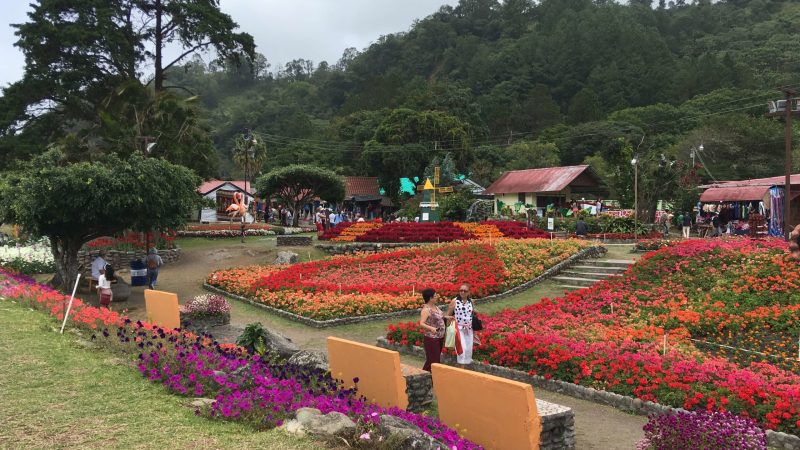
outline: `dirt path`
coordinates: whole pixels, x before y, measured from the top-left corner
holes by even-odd
[[[160,273],[158,289],[178,293],[181,303],[195,296],[208,292],[202,289],[202,281],[211,271],[230,267],[272,263],[278,251],[274,238],[249,238],[245,244],[230,239],[213,241],[200,239],[182,240],[179,244],[182,248],[181,261],[165,266]],[[571,407],[575,413],[578,450],[625,450],[635,448],[635,444],[642,436],[642,427],[646,421],[645,417],[631,415],[609,407],[538,389],[535,395],[541,399]],[[245,325],[254,322],[260,322],[268,328],[282,332],[303,349],[325,350],[325,341],[328,336],[336,336],[370,344],[374,344],[377,337],[383,335],[387,325],[399,320],[376,321],[319,330],[289,321],[256,307],[232,300],[231,325],[214,331],[215,337],[222,341],[234,341]],[[485,313],[492,313],[507,308],[518,308],[524,305],[538,302],[541,298],[558,296],[563,292],[555,283],[545,282],[516,296],[488,305],[479,305],[478,310]],[[127,309],[130,317],[136,319],[145,319],[143,288],[134,288],[128,301],[114,304],[115,310]],[[630,246],[610,246],[608,255],[625,259],[634,259],[638,256],[630,253]],[[289,249],[301,255],[301,260],[318,259],[323,255],[317,251],[306,248]],[[403,362],[421,367],[423,361],[403,356]],[[413,315],[401,320],[414,320]]]

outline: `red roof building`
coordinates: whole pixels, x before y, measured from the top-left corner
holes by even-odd
[[[245,182],[242,180],[229,181],[212,179],[201,184],[197,189],[198,193],[204,196],[211,192],[224,187],[228,190],[237,190],[243,192],[245,191]],[[256,194],[251,180],[248,180],[247,185],[247,192],[251,195]]]
[[[349,176],[343,177],[345,185],[345,200],[360,202],[380,201],[382,199],[378,182],[377,177]]]
[[[506,172],[486,189],[484,193],[494,195],[496,208],[503,205],[530,205],[536,208],[543,208],[550,204],[563,205],[573,200],[578,200],[586,197],[597,198],[607,194],[607,189],[603,182],[590,166],[586,165],[544,168],[510,171]]]

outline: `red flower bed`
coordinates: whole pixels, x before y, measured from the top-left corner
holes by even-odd
[[[344,222],[325,232],[319,239],[324,240],[336,240],[366,242],[446,242],[479,239],[479,236],[470,230],[474,228],[469,224],[454,222],[438,222],[432,223],[402,222],[380,223],[370,222],[371,226],[368,227],[358,223]],[[507,237],[516,239],[535,238],[548,238],[549,234],[542,230],[536,229],[528,229],[525,223],[511,221],[486,221],[479,224],[483,231],[496,229],[495,233],[488,232],[490,236],[497,233],[497,237]],[[349,232],[350,228],[364,227],[364,232]],[[344,238],[349,234],[351,238]]]
[[[147,233],[128,231],[116,237],[103,237],[95,239],[87,243],[85,246],[91,249],[108,249],[127,250],[138,249],[147,250]],[[174,242],[177,236],[176,231],[169,231],[165,232],[149,232],[149,240],[151,247],[153,246],[164,249],[170,249],[175,247]]]
[[[800,431],[800,364],[797,359],[797,337],[800,332],[800,265],[786,257],[786,243],[775,240],[757,241],[737,239],[705,241],[691,240],[647,254],[623,276],[565,296],[515,310],[506,310],[485,318],[482,342],[475,355],[482,360],[540,375],[686,409],[728,411],[753,418],[765,427],[798,435]],[[388,339],[413,343],[417,340],[413,325],[389,327]],[[736,352],[720,345],[739,348]],[[664,355],[664,336],[668,341]]]

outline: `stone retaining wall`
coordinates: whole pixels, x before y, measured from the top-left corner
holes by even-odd
[[[249,298],[234,294],[208,284],[204,283],[203,287],[207,290],[223,295],[230,298],[245,302],[268,311],[279,316],[316,328],[321,328],[379,320],[387,320],[419,314],[421,309],[408,310],[362,316],[350,317],[326,320],[316,320],[259,303]],[[588,257],[598,257],[605,253],[607,249],[598,246],[585,249],[550,268],[539,276],[507,291],[475,300],[474,304],[490,303],[510,296],[526,290],[556,275],[566,268]],[[448,305],[441,305],[443,311]]]
[[[687,411],[681,408],[676,408],[610,392],[591,388],[559,380],[547,379],[541,376],[532,376],[520,370],[478,362],[470,366],[472,370],[530,384],[535,387],[581,399],[610,406],[623,411],[641,415],[645,415]],[[770,430],[766,430],[768,445],[780,450],[800,450],[800,437]],[[424,358],[424,349],[414,346],[405,346],[391,343],[384,337],[378,337],[376,346],[397,351],[403,354]],[[442,363],[453,365],[455,361],[453,355],[442,355]]]
[[[353,254],[359,252],[377,252],[389,249],[416,247],[423,245],[428,245],[425,243],[378,243],[354,242],[353,243],[339,244],[317,244],[315,247],[323,251],[328,254],[333,255]]]
[[[289,246],[293,247],[310,246],[312,245],[312,237],[308,236],[288,235],[279,235],[276,237],[277,241],[277,246]]]
[[[145,259],[147,253],[143,250],[130,251],[108,250],[104,259],[117,270],[122,269],[130,269],[130,262],[137,259]],[[84,273],[88,275],[91,274],[91,265],[95,258],[99,256],[100,250],[91,250],[87,251],[80,251],[78,254],[78,264],[84,268]],[[159,250],[159,254],[165,264],[176,262],[180,259],[180,248],[166,250]]]
[[[430,373],[415,367],[401,364],[401,371],[406,383],[406,393],[408,397],[408,403],[407,410],[418,413],[424,411],[433,401],[433,390],[432,377]]]

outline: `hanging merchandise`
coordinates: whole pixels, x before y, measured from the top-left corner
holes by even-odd
[[[769,189],[770,203],[769,236],[784,236],[783,228],[784,194],[783,189],[778,187],[773,187]]]

